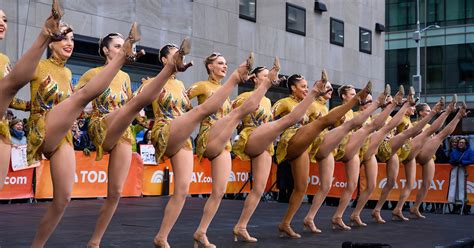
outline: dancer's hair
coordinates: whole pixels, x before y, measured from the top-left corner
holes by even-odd
[[[159,61],[162,65],[163,63],[163,58],[168,56],[170,53],[171,48],[174,48],[179,49],[179,47],[175,44],[170,43],[165,45],[161,48],[160,47],[159,56]]]
[[[208,65],[210,64],[218,58],[221,57],[223,57],[223,55],[219,53],[215,52],[212,53],[212,54],[207,57],[206,58],[204,61],[205,67],[208,74],[210,74],[210,69],[209,71]]]
[[[124,39],[123,35],[119,33],[110,33],[108,34],[99,40],[99,55],[104,58],[105,58],[106,60],[107,56],[103,50],[104,46],[105,47],[109,48],[110,42],[115,38],[120,38]]]
[[[289,90],[289,93],[292,94],[293,92],[291,86],[295,85],[295,84],[304,79],[304,77],[302,75],[298,74],[294,74],[290,76],[287,80],[287,86]]]
[[[348,91],[352,89],[354,89],[356,88],[352,85],[342,85],[342,86],[338,88],[338,95],[341,100],[342,98],[342,96],[346,94],[347,94]]]

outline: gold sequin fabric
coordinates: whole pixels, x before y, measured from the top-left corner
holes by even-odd
[[[240,159],[245,160],[250,160],[250,158],[245,152],[245,148],[252,132],[259,126],[272,120],[272,116],[271,103],[270,99],[263,97],[260,102],[259,106],[255,111],[248,115],[244,117],[241,123],[238,128],[240,130],[239,135],[237,141],[233,144],[232,150]],[[233,101],[232,106],[235,109],[242,105],[250,96],[253,92],[246,92],[241,94]],[[272,157],[274,153],[274,147],[271,143],[266,150]]]
[[[206,150],[210,131],[211,127],[220,119],[226,115],[231,112],[231,103],[228,98],[223,104],[221,108],[215,113],[210,115],[204,119],[201,123],[198,134],[196,138],[196,153],[200,161],[203,157]],[[198,104],[202,104],[203,103],[222,86],[219,82],[211,78],[206,81],[202,81],[194,83],[187,91],[187,94],[190,100],[197,96]],[[231,144],[229,140],[225,146],[226,151],[230,152],[232,148]]]
[[[118,109],[127,103],[133,96],[129,75],[121,70],[120,69],[114,77],[109,86],[105,91],[92,101],[92,106],[93,108],[90,121],[88,128],[88,133],[96,148],[96,159],[97,161],[101,160],[104,154],[103,144],[107,134],[107,125],[106,118],[108,114]],[[104,69],[104,66],[89,69],[80,79],[76,87],[78,89],[83,87],[96,75]],[[122,135],[119,142],[126,142],[133,145],[135,138],[129,125]]]

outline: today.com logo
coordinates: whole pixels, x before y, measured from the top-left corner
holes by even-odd
[[[440,180],[434,179],[436,180],[432,180],[429,187],[429,190],[443,190],[443,186],[444,186],[446,181],[444,180]],[[406,179],[399,179],[398,182],[396,182],[393,188],[395,189],[404,188],[407,182]],[[416,189],[420,189],[423,181],[422,179],[418,179],[420,180],[415,180],[414,184],[414,188]],[[387,182],[387,178],[383,178],[379,183],[378,187],[380,188],[384,188]]]

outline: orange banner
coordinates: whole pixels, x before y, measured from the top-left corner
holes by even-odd
[[[9,170],[5,179],[4,184],[4,188],[0,192],[0,199],[13,199],[30,198],[34,196],[33,189],[33,174],[34,168],[17,171],[12,170],[11,166],[9,166]]]
[[[75,181],[73,187],[72,198],[105,197],[107,194],[107,176],[109,156],[105,155],[101,161],[95,161],[95,153],[91,153],[91,156],[86,156],[81,152],[75,152],[76,158],[76,162]],[[132,162],[130,167],[128,176],[124,185],[122,196],[140,196],[142,189],[142,183],[143,164],[138,154],[134,153],[132,157]],[[36,198],[52,198],[53,189],[52,186],[49,160],[43,160],[40,167],[37,168],[36,175]]]
[[[465,167],[466,169],[467,178],[466,183],[466,193],[468,202],[466,203],[469,205],[474,205],[474,165],[470,165]]]
[[[171,160],[166,160],[165,162],[155,166],[145,166],[143,177],[143,195],[162,195],[162,186],[165,167],[168,167],[170,174],[170,187],[169,192],[171,195],[174,191],[174,175],[170,161]],[[210,194],[212,191],[212,184],[211,165],[209,160],[203,158],[200,163],[195,155],[194,160],[194,166],[189,190],[189,194]],[[237,158],[232,161],[232,168],[226,189],[226,193],[250,192],[250,183],[248,183],[243,187],[249,176],[250,164],[248,161],[242,161]]]
[[[449,164],[435,164],[436,168],[434,178],[431,183],[427,194],[423,202],[429,202],[446,203],[449,185],[449,179],[451,167]],[[377,179],[377,186],[370,198],[372,200],[378,200],[380,196],[382,189],[385,185],[387,180],[386,171],[386,165],[382,163],[379,164]],[[397,201],[400,195],[400,190],[405,186],[406,182],[405,172],[403,164],[400,164],[399,173],[395,186],[388,196],[388,200]],[[418,190],[421,186],[422,180],[422,167],[417,164],[416,171],[415,189],[411,193],[407,201],[415,201]],[[360,185],[362,191],[366,186],[365,170],[361,168]]]
[[[336,162],[335,165],[332,183],[332,186],[328,194],[328,197],[335,197],[339,198],[346,187],[347,183],[346,175],[345,170],[345,164],[340,162]],[[310,163],[310,174],[308,179],[309,183],[308,185],[307,194],[314,195],[318,191],[320,186],[319,167],[316,163]],[[355,199],[357,192],[357,188],[353,193],[352,198]]]

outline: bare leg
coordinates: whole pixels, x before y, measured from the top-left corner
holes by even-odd
[[[414,185],[416,177],[416,162],[413,158],[413,160],[407,161],[404,163],[406,178],[406,183],[402,190],[401,189],[399,200],[395,208],[393,209],[392,214],[394,218],[394,219],[403,220],[403,221],[408,220],[408,219],[404,217],[402,213],[402,209],[404,204],[408,198],[411,192],[414,188]]]
[[[360,215],[364,207],[368,201],[370,197],[376,186],[376,182],[378,170],[378,164],[374,154],[372,155],[370,159],[366,160],[364,163],[365,172],[366,176],[366,187],[360,194],[358,199],[357,204],[351,215],[351,219],[355,219],[353,220],[359,219],[360,221]],[[363,223],[362,221],[359,222]]]
[[[189,186],[191,182],[194,160],[192,151],[184,149],[180,149],[171,159],[171,161],[173,168],[175,182],[174,185],[174,193],[169,200],[164,211],[163,219],[159,231],[155,237],[154,242],[156,246],[162,246],[166,247],[168,236],[177,220],[185,203],[186,197],[189,191]]]
[[[0,187],[0,191],[2,191],[4,184],[5,179],[8,173],[10,157],[11,147],[11,145],[3,142],[4,141],[0,139]]]
[[[42,219],[32,245],[33,248],[43,247],[61,219],[70,200],[75,174],[75,154],[72,146],[66,143],[59,147],[50,159],[52,183],[53,183],[53,200],[51,204]]]
[[[88,243],[88,247],[99,247],[101,240],[114,214],[119,202],[125,181],[128,175],[132,157],[132,148],[130,144],[126,143],[119,143],[111,150],[108,168],[108,181],[107,198],[101,208],[98,220],[97,221],[94,232]]]
[[[334,158],[331,154],[324,159],[318,162],[320,178],[321,182],[320,183],[320,189],[315,195],[313,199],[312,204],[305,218],[305,222],[308,221],[313,221],[317,213],[328,193],[331,187],[334,172],[334,168],[335,164]]]
[[[397,177],[398,177],[399,169],[399,160],[397,154],[393,154],[391,158],[387,161],[386,165],[387,181],[385,185],[382,190],[380,197],[372,213],[373,216],[377,216],[374,218],[377,218],[379,223],[384,220],[380,217],[380,212],[383,206],[387,199],[389,194],[395,185]]]
[[[416,196],[416,200],[414,205],[410,208],[410,213],[414,215],[415,218],[426,218],[419,212],[419,208],[422,202],[428,191],[430,185],[434,177],[435,171],[435,164],[433,160],[431,159],[426,163],[422,165],[422,174],[423,180],[420,188]]]
[[[352,195],[356,188],[359,177],[360,167],[360,163],[359,156],[355,155],[354,157],[345,163],[345,167],[347,180],[347,184],[343,192],[339,201],[339,204],[332,218],[333,219],[341,219],[345,210],[350,202]],[[351,218],[351,222],[353,222],[352,220]]]
[[[227,181],[230,174],[232,161],[231,160],[230,153],[226,151],[223,151],[216,157],[211,161],[212,171],[212,178],[213,182],[212,187],[212,192],[205,205],[202,218],[199,226],[195,232],[194,235],[195,244],[201,243],[207,246],[205,247],[212,246],[207,239],[206,233],[209,226],[218,209],[218,208],[226,190]]]
[[[220,119],[210,128],[208,142],[206,147],[205,156],[209,158],[212,158],[220,154],[229,140],[232,134],[237,126],[244,117],[249,114],[253,111],[258,107],[261,100],[271,85],[269,81],[267,84],[261,84],[250,96],[241,106],[233,110],[227,115]]]
[[[258,240],[250,236],[247,231],[247,226],[250,219],[256,209],[261,197],[264,192],[268,177],[269,176],[272,162],[272,158],[268,152],[264,152],[256,157],[252,158],[253,182],[254,182],[253,187],[246,199],[244,205],[241,215],[237,223],[234,228],[234,237],[238,236],[242,236],[246,241],[255,242]]]
[[[306,151],[297,158],[291,161],[291,165],[292,173],[294,181],[294,188],[290,198],[288,208],[283,219],[279,225],[279,229],[281,234],[285,233],[289,236],[293,238],[300,238],[301,236],[293,231],[290,226],[292,220],[297,211],[300,207],[306,193],[307,188],[308,184],[309,166],[309,156]]]

